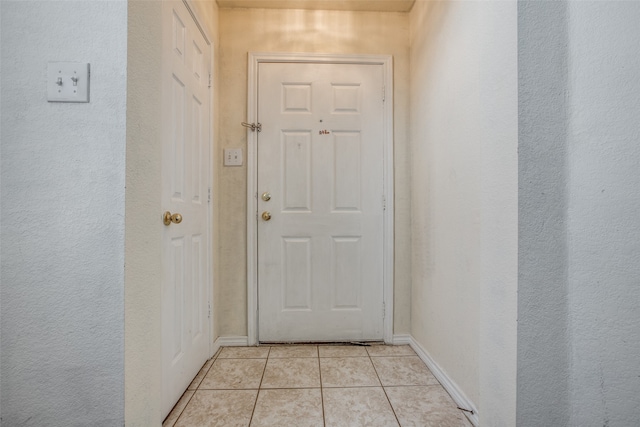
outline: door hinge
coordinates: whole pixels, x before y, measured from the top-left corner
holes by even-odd
[[[212,195],[212,191],[210,187],[208,189],[208,201],[209,205],[211,203]]]
[[[386,316],[386,310],[385,303],[383,300],[382,307],[382,318],[384,319]]]
[[[212,74],[210,73],[209,72],[208,88],[211,88],[212,86]]]
[[[208,302],[208,317],[210,320],[211,316],[211,304],[212,303]]]
[[[384,85],[382,87],[382,101],[385,102],[386,98],[386,89]]]
[[[386,211],[386,198],[384,194],[382,197],[382,207],[383,211]]]

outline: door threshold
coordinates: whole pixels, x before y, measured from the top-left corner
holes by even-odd
[[[384,341],[378,340],[373,340],[371,341],[279,341],[259,342],[258,345],[268,345],[272,346],[285,345],[333,345],[338,346],[342,345],[363,346],[380,345],[384,345]]]

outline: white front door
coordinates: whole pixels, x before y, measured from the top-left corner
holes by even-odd
[[[312,63],[260,63],[258,71],[258,121],[263,126],[257,141],[258,165],[257,177],[258,199],[258,298],[259,340],[263,342],[284,341],[326,341],[381,340],[383,336],[383,164],[384,158],[383,69],[381,65]]]
[[[181,1],[165,3],[163,14],[163,93],[162,211],[182,215],[181,223],[176,216],[169,225],[160,225],[163,230],[163,255],[164,271],[162,288],[163,416],[167,415],[209,356],[210,343],[209,300],[209,254],[208,197],[210,173],[210,108],[209,89],[210,47],[202,36],[189,12]]]

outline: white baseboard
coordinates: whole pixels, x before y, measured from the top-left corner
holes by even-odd
[[[450,395],[459,408],[464,409],[463,413],[475,427],[479,427],[479,418],[477,409],[471,400],[466,397],[466,396],[454,381],[450,379],[444,370],[434,361],[426,350],[410,335],[394,335],[393,341],[394,345],[410,345],[411,347],[430,370],[443,387]]]
[[[413,340],[412,336],[409,334],[394,334],[393,337],[393,342],[392,340],[393,345],[410,345]]]
[[[248,346],[248,336],[222,336],[224,337],[219,337],[215,340],[214,345],[215,351],[221,347],[240,346]]]
[[[212,344],[211,347],[210,352],[211,350],[210,358],[216,356],[219,351],[221,347],[219,340],[220,339],[216,339]]]

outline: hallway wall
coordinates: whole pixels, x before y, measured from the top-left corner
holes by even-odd
[[[162,379],[162,286],[163,272],[162,255],[163,243],[158,222],[150,221],[151,218],[158,218],[163,209],[161,197],[162,169],[162,73],[162,2],[148,1],[129,1],[128,6],[127,121],[125,241],[125,411],[125,425],[133,427],[161,425]]]
[[[640,303],[640,262],[640,192],[640,121],[639,42],[640,3],[635,2],[556,2],[552,7],[531,1],[519,4],[520,109],[520,252],[518,359],[518,425],[621,426],[637,425],[640,421]]]
[[[568,381],[570,369],[569,350],[571,344],[568,323],[567,253],[566,206],[567,195],[566,144],[568,59],[566,50],[568,41],[566,2],[530,2],[520,2],[518,13],[519,91],[519,213],[518,358],[517,420],[519,425],[528,426],[553,425],[569,425],[569,410]]]
[[[1,323],[0,376],[2,426],[21,426],[124,425],[124,260],[126,75],[127,57],[127,2],[2,1],[1,100],[1,195]],[[47,65],[48,61],[75,61],[91,63],[90,103],[48,103],[46,97]]]
[[[570,120],[568,124],[568,197],[569,320],[572,333],[570,399],[571,425],[640,425],[640,261],[640,79],[640,28],[640,2],[569,2],[569,88]]]
[[[408,77],[409,61],[408,38],[408,14],[399,13],[261,9],[220,9],[220,58],[221,64],[220,81],[220,134],[216,151],[219,155],[225,148],[243,148],[246,157],[246,129],[239,124],[246,120],[247,98],[247,52],[359,53],[364,54],[391,54],[394,58],[394,71],[395,203],[395,333],[408,333],[410,326],[410,229],[409,178],[407,134],[408,120]],[[219,262],[216,297],[216,321],[221,335],[247,336],[246,220],[246,167],[222,167],[220,162],[217,166],[217,218]]]
[[[516,2],[476,2],[454,1],[432,2],[418,0],[411,11],[411,92],[410,111],[412,231],[412,288],[411,335],[477,408],[482,426],[506,426],[515,424],[516,356],[517,210],[517,49]]]

